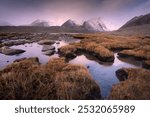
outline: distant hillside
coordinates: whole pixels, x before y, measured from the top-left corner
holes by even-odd
[[[36,20],[29,25],[31,26],[44,27],[49,27],[50,26],[49,23],[43,20],[38,20],[40,19]]]
[[[137,16],[128,21],[125,25],[124,25],[119,29],[122,29],[134,26],[140,26],[146,24],[150,24],[150,14],[145,15]]]
[[[133,18],[130,20],[125,24],[117,31],[115,31],[119,34],[128,35],[136,34],[137,35],[150,35],[150,14],[145,15],[137,16]]]
[[[11,26],[13,25],[8,22],[0,20],[0,26]]]

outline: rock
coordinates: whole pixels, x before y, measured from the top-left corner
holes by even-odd
[[[54,42],[56,41],[48,40],[42,40],[38,42],[38,44],[43,45],[48,45],[56,43]]]
[[[47,45],[43,45],[42,51],[44,52],[50,50],[55,50],[55,47],[53,46]]]
[[[13,55],[20,54],[25,52],[25,50],[17,49],[10,48],[6,46],[5,46],[0,49],[0,53],[7,55]]]
[[[150,69],[150,61],[145,61],[142,63],[142,67],[148,69]]]
[[[47,51],[43,54],[51,56],[52,55],[55,53],[55,50],[49,50]]]
[[[60,42],[56,42],[56,44],[60,44]]]
[[[128,79],[128,75],[126,71],[124,69],[120,69],[116,71],[116,75],[117,77],[120,81],[124,81],[124,80]]]
[[[23,39],[19,39],[21,40],[14,40],[4,41],[3,44],[4,46],[8,46],[19,45],[27,43],[27,40]]]

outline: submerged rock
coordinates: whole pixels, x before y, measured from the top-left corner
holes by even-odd
[[[120,71],[121,75],[117,75],[121,78],[118,79],[122,79],[125,81],[120,82],[120,83],[113,86],[109,96],[108,99],[123,100],[127,99],[132,100],[142,100],[146,99],[149,100],[150,98],[150,84],[149,86],[150,82],[150,71],[148,70],[143,69],[139,68],[130,68],[126,69],[124,68],[120,70],[118,72]],[[124,80],[125,79],[127,80]]]
[[[55,53],[55,50],[47,50],[49,51],[45,51],[44,54],[47,55],[51,56],[52,55]]]
[[[47,45],[43,45],[42,51],[44,52],[45,51],[51,50],[55,50],[55,47],[53,46]]]
[[[54,44],[56,42],[52,40],[42,40],[38,42],[38,44],[43,45],[47,45]]]
[[[0,49],[0,53],[7,55],[13,55],[20,54],[25,52],[25,50],[17,49],[10,48],[7,46],[5,46]]]

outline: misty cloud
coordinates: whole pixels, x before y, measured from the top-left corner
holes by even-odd
[[[80,23],[85,20],[92,18],[98,17],[102,17],[102,18],[106,24],[106,25],[112,29],[117,29],[127,21],[133,17],[137,15],[141,15],[144,14],[149,13],[150,9],[150,0],[0,0],[0,20],[2,20],[10,22],[11,24],[18,25],[28,24],[37,19],[41,19],[49,21],[52,25],[60,25],[67,20],[70,19],[76,20],[79,24]]]

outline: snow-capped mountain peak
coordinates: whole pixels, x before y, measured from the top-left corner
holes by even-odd
[[[35,20],[35,21],[31,23],[31,26],[38,26],[45,27],[49,27],[49,23],[46,21],[38,19],[39,20]]]
[[[94,31],[98,32],[103,31],[108,31],[107,27],[106,26],[103,22],[100,17],[98,18],[91,19],[89,20],[84,22],[83,25],[84,28],[90,31]]]

